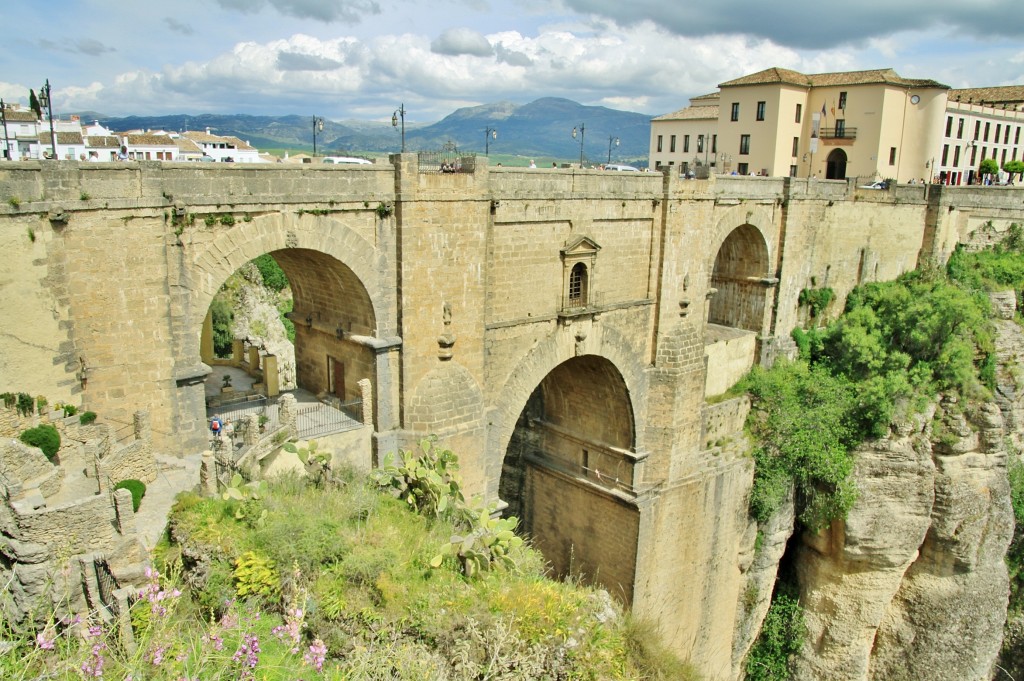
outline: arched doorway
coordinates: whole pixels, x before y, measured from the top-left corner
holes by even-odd
[[[847,154],[841,149],[836,149],[831,152],[827,158],[826,171],[826,179],[846,180]]]
[[[520,530],[532,539],[558,577],[573,576],[604,587],[628,604],[632,599],[639,521],[639,512],[632,500],[635,459],[634,417],[626,384],[617,368],[609,360],[589,354],[568,360],[553,369],[532,393],[520,415],[506,451],[498,494],[509,506],[505,514],[520,517]]]

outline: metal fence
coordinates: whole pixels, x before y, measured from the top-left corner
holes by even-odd
[[[307,439],[355,429],[363,425],[359,419],[350,415],[361,413],[362,404],[361,400],[343,403],[340,410],[324,404],[313,405],[306,407],[300,407],[297,411],[296,426],[298,439]]]
[[[476,153],[459,152],[454,145],[450,144],[441,150],[435,151],[424,151],[418,152],[418,165],[420,173],[448,174],[453,173],[474,173],[476,168]]]

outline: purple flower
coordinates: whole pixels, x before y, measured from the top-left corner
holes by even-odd
[[[36,644],[39,649],[50,650],[54,649],[55,636],[50,628],[48,627],[43,631],[38,633],[36,637]]]
[[[325,644],[320,638],[316,638],[309,647],[303,658],[306,664],[314,667],[318,673],[322,672],[323,665],[326,658],[327,649]]]

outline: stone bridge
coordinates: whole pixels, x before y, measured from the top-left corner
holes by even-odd
[[[742,177],[689,181],[662,174],[474,167],[467,173],[422,173],[414,153],[371,166],[211,166],[199,164],[34,162],[0,163],[0,390],[20,390],[78,404],[116,423],[142,408],[151,414],[155,447],[182,453],[206,448],[203,330],[212,299],[225,280],[244,263],[269,252],[287,273],[294,297],[297,378],[301,388],[352,398],[365,378],[371,382],[375,456],[435,434],[461,457],[467,492],[508,503],[559,575],[578,575],[602,585],[637,611],[656,620],[671,643],[713,678],[731,676],[746,649],[734,640],[756,529],[746,514],[753,465],[740,444],[745,409],[742,401],[708,403],[754,364],[791,351],[790,330],[808,319],[798,299],[803,288],[832,287],[840,300],[859,282],[891,279],[930,258],[941,262],[957,243],[987,221],[997,233],[1023,217],[1019,190],[900,186],[887,191],[861,190],[841,182]]]

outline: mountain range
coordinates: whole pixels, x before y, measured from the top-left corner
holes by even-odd
[[[458,109],[438,122],[427,124],[405,122],[406,151],[437,150],[452,142],[462,151],[484,153],[487,129],[498,131],[489,141],[489,153],[579,160],[581,145],[585,161],[593,163],[607,162],[609,150],[613,161],[646,161],[649,149],[651,115],[580,104],[569,99],[549,97],[521,105],[502,102]],[[313,116],[261,116],[234,114],[221,114],[106,117],[92,113],[82,113],[82,120],[96,119],[111,130],[210,130],[213,134],[237,137],[260,149],[287,149],[305,151],[313,149]],[[317,131],[317,153],[323,155],[346,155],[363,152],[398,152],[401,146],[400,132],[389,123],[358,121],[325,121],[323,129]]]

